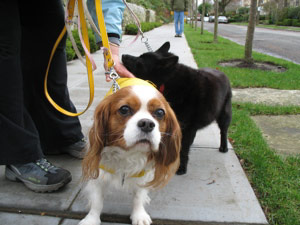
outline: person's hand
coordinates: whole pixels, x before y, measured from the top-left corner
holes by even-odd
[[[170,15],[174,15],[174,11],[170,11]]]
[[[118,75],[122,77],[133,78],[135,77],[131,72],[126,69],[126,68],[121,62],[119,58],[119,46],[115,46],[117,45],[110,44],[111,54],[112,52],[112,58],[115,64],[114,67],[115,71],[119,74]],[[108,83],[111,79],[110,80],[109,75],[106,75],[106,80]]]
[[[186,16],[188,16],[188,11],[185,11],[184,14]]]

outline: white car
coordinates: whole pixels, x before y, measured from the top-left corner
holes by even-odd
[[[228,20],[226,16],[219,16],[218,18],[218,22],[221,23],[228,23]]]

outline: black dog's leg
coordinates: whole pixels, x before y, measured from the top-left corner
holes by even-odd
[[[232,116],[232,111],[231,100],[232,99],[228,98],[220,115],[218,119],[217,120],[218,125],[220,129],[221,142],[220,145],[219,151],[225,153],[228,151],[227,140],[227,134],[228,128],[230,124]]]
[[[187,162],[188,164],[190,146],[191,146],[194,140],[197,130],[193,129],[185,128],[187,129],[182,130],[182,139],[180,157],[180,164],[179,168],[176,173],[178,175],[182,175],[186,173],[187,171]]]

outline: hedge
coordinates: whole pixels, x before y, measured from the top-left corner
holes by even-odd
[[[67,57],[67,61],[70,61],[76,58],[77,58],[71,42],[69,38],[69,37],[67,38],[66,49]],[[90,29],[88,29],[88,33],[90,44],[90,52],[92,53],[100,49],[99,48],[98,46],[97,46],[95,37],[92,30]],[[77,28],[76,30],[75,28],[72,32],[74,38],[77,46],[81,54],[81,55],[85,55],[85,53],[81,44]]]
[[[146,32],[151,30],[162,25],[160,22],[142,22],[141,25],[142,32]],[[130,35],[136,35],[138,31],[138,29],[136,25],[134,24],[128,24],[127,26],[126,24],[125,30],[125,34]]]

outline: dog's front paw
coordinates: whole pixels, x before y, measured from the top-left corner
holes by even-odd
[[[95,216],[93,216],[87,215],[83,220],[82,219],[78,225],[100,225],[101,223],[101,221],[99,217]]]
[[[143,210],[144,211],[134,212],[132,213],[131,217],[130,217],[132,221],[132,225],[149,225],[153,222],[152,221],[148,213]]]

